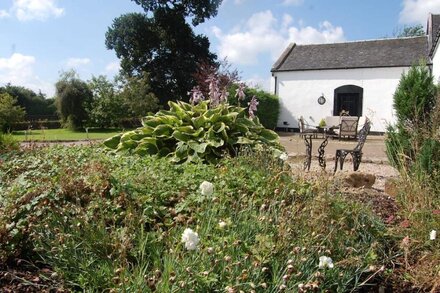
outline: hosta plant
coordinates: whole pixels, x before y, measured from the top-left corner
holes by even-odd
[[[230,105],[226,103],[221,103],[214,108],[210,108],[210,101],[204,100],[195,105],[182,102],[168,102],[170,110],[162,110],[154,115],[148,116],[143,120],[143,126],[135,130],[120,134],[106,140],[104,145],[117,151],[126,151],[142,155],[156,155],[160,157],[168,157],[173,161],[178,163],[192,161],[200,161],[214,163],[226,155],[235,156],[243,145],[254,147],[258,145],[277,150],[281,149],[278,135],[274,132],[263,127],[257,117],[249,118],[245,108]]]

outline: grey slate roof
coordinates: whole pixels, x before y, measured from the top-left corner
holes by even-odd
[[[292,71],[311,70],[334,69],[385,67],[393,67],[410,66],[417,63],[422,59],[429,64],[428,53],[428,47],[427,36],[416,37],[349,42],[313,45],[299,45],[291,44],[274,64],[271,71],[273,72],[282,71]]]

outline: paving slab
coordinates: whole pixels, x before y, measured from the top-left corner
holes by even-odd
[[[383,163],[387,163],[388,161],[386,154],[385,141],[385,137],[382,135],[369,135],[365,143],[362,151],[363,153],[363,160],[372,162]],[[286,149],[289,156],[294,157],[298,156],[301,157],[305,156],[306,147],[303,138],[297,133],[288,133],[280,132],[280,142]],[[340,140],[336,138],[328,140],[328,144],[325,149],[325,156],[327,161],[334,159],[335,155],[337,149],[353,149],[357,144],[357,140]],[[318,157],[318,148],[324,139],[318,136],[318,138],[314,138],[312,142],[312,157]]]

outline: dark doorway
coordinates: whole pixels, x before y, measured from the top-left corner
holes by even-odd
[[[350,116],[362,116],[363,94],[363,88],[353,85],[347,85],[336,88],[334,91],[334,105],[333,116],[339,116],[342,110],[348,111]]]

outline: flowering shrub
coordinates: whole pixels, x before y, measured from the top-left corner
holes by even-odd
[[[214,163],[227,154],[235,156],[242,145],[254,146],[261,145],[275,149],[282,149],[279,143],[279,138],[276,133],[263,127],[257,117],[251,118],[247,117],[245,108],[234,106],[216,101],[216,108],[209,108],[210,101],[201,101],[195,105],[182,102],[176,102],[169,101],[170,110],[162,110],[154,115],[146,117],[143,121],[143,127],[110,138],[105,141],[104,145],[119,152],[128,151],[141,155],[155,155],[159,157],[168,157],[174,162],[200,161]]]

